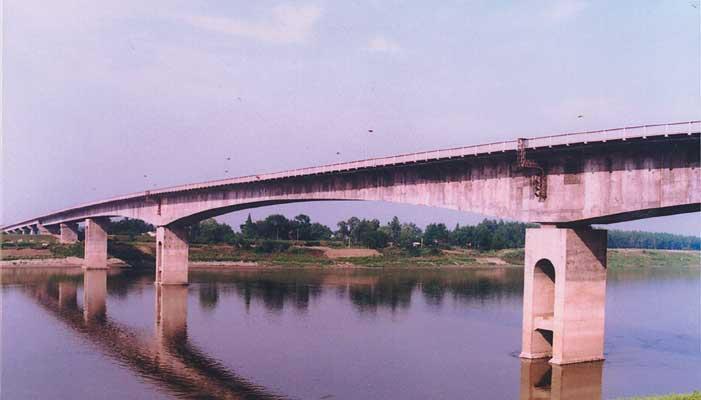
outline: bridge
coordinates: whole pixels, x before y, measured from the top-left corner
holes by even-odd
[[[203,219],[249,208],[297,202],[352,200],[372,200],[434,206],[540,224],[540,229],[528,229],[526,240],[522,358],[549,358],[554,365],[603,359],[604,318],[606,279],[606,230],[591,229],[591,224],[604,224],[701,210],[701,191],[700,154],[701,120],[676,123],[638,126],[519,139],[494,143],[408,154],[191,184],[141,192],[68,208],[2,227],[5,232],[58,234],[63,242],[74,242],[77,238],[77,222],[85,222],[85,268],[106,268],[107,250],[106,217],[126,217],[140,219],[157,226],[156,284],[188,284],[188,243],[186,227]]]

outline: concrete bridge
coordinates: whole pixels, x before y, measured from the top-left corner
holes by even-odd
[[[64,243],[77,239],[77,222],[85,221],[85,268],[106,268],[107,233],[104,222],[108,217],[125,217],[141,219],[157,226],[156,284],[186,284],[188,280],[188,245],[186,227],[203,219],[253,207],[296,202],[344,200],[374,200],[441,207],[540,224],[542,228],[527,230],[524,299],[523,358],[551,358],[551,363],[562,364],[603,359],[606,264],[606,231],[589,228],[591,224],[604,224],[650,217],[701,211],[700,135],[701,120],[657,125],[648,125],[520,139],[502,142],[409,154],[192,184],[142,192],[72,207],[3,227],[5,232],[48,233],[59,235]]]

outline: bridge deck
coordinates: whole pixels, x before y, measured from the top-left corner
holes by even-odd
[[[277,172],[208,181],[134,193],[79,205],[63,209],[10,225],[2,227],[2,231],[20,228],[35,224],[41,219],[51,217],[66,212],[103,204],[162,194],[211,188],[295,177],[308,176],[372,168],[379,168],[421,162],[428,162],[463,157],[484,155],[517,150],[518,140],[499,142],[405,154],[295,169]],[[631,139],[645,139],[649,137],[666,137],[672,135],[689,135],[701,132],[701,120],[674,123],[633,126],[602,130],[568,133],[537,137],[527,138],[526,149],[534,149],[548,147],[556,147],[613,141],[625,141]]]

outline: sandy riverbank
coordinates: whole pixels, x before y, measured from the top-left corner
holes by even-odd
[[[0,260],[0,269],[19,268],[63,268],[82,267],[84,261],[82,258],[74,257],[68,257],[64,258],[46,258],[30,259],[8,260]],[[117,267],[121,268],[130,266],[122,260],[115,258],[109,258],[107,261],[108,267]]]

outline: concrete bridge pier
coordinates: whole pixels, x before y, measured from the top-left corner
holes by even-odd
[[[106,284],[107,278],[107,271],[103,269],[90,269],[83,272],[83,313],[85,322],[89,322],[103,320],[106,316],[106,304],[107,288]]]
[[[188,258],[189,248],[187,232],[184,226],[174,225],[168,226],[158,226],[156,230],[156,274],[155,283],[158,285],[186,285],[188,282]]]
[[[27,235],[31,234],[31,229],[28,227],[24,227],[22,228],[21,229],[21,234]]]
[[[52,227],[47,227],[42,224],[38,223],[36,226],[38,234],[43,235],[54,235],[58,233],[58,231]]]
[[[550,358],[550,364],[566,364],[599,360],[603,360],[606,281],[606,265],[607,231],[589,228],[561,228],[545,225],[539,229],[527,229],[526,236],[522,342],[521,357],[529,359]]]
[[[107,224],[107,220],[101,219],[96,219],[88,218],[85,222],[85,252],[83,269],[107,269],[107,238],[108,238],[106,230]]]
[[[78,223],[60,223],[60,243],[67,244],[74,243],[78,241]]]

